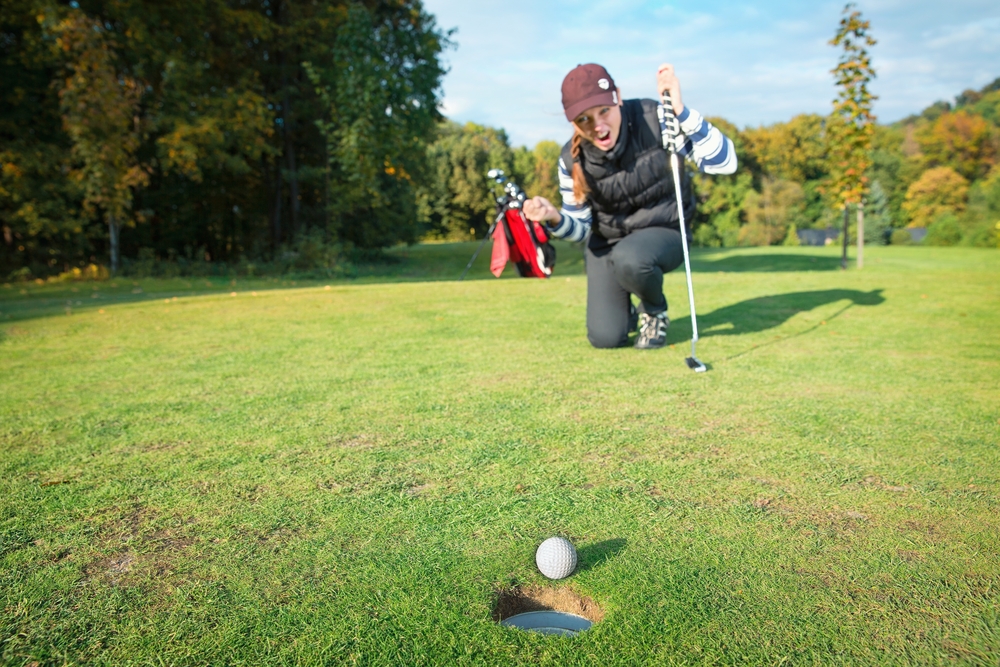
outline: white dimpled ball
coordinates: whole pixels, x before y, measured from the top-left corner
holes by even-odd
[[[543,575],[554,580],[562,579],[570,575],[576,567],[577,561],[577,553],[571,542],[561,537],[550,537],[541,543],[536,552],[536,566]]]

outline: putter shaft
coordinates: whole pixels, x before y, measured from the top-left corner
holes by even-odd
[[[691,356],[686,359],[687,366],[697,372],[707,372],[707,367],[696,358],[696,343],[698,339],[698,334],[695,304],[686,231],[686,225],[680,178],[680,162],[677,150],[677,137],[679,130],[677,120],[674,114],[668,91],[661,91],[661,101],[664,109],[665,119],[670,137],[670,156],[681,235],[692,327]]]

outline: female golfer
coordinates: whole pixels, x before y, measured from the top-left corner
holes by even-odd
[[[669,140],[662,104],[650,99],[622,100],[620,91],[604,67],[594,64],[578,65],[563,79],[562,100],[566,117],[574,126],[573,138],[563,147],[559,163],[561,210],[539,195],[525,202],[523,210],[528,219],[545,222],[555,237],[581,242],[590,233],[585,252],[587,280],[587,327],[590,344],[601,349],[624,346],[636,325],[630,294],[638,297],[639,333],[634,347],[645,349],[660,348],[666,344],[667,302],[662,290],[663,276],[684,262],[679,218],[668,154]],[[680,87],[671,64],[661,65],[657,77],[658,91],[668,91],[683,136],[678,140],[680,155],[693,161],[701,172],[712,174],[732,174],[738,165],[732,142],[695,111],[683,105]],[[685,201],[685,220],[692,220],[694,203]]]

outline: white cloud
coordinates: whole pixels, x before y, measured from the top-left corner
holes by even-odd
[[[445,97],[442,101],[440,106],[441,112],[448,117],[460,115],[466,112],[471,106],[468,100],[460,97]]]
[[[954,26],[947,26],[940,30],[931,32],[938,32],[938,35],[927,40],[925,45],[932,49],[942,49],[972,45],[985,53],[993,53],[1000,50],[1000,18],[991,18],[984,20],[976,21]]]
[[[580,62],[599,62],[609,69],[626,96],[655,96],[655,71],[660,62],[671,61],[677,66],[687,102],[707,115],[721,115],[742,126],[775,122],[803,112],[826,113],[835,94],[829,70],[836,64],[837,52],[827,44],[838,23],[843,2],[798,3],[787,0],[751,4],[703,0],[696,10],[674,3],[633,0],[602,0],[585,5],[563,0],[544,3],[510,0],[501,5],[454,0],[425,0],[427,10],[437,15],[442,28],[458,25],[457,49],[445,54],[451,69],[444,82],[447,115],[461,122],[469,120],[506,129],[514,144],[532,145],[542,139],[564,140],[570,132],[561,109],[560,88],[563,75]],[[980,0],[953,0],[948,3],[867,0],[862,7],[879,42],[872,52],[878,76],[871,88],[880,96],[875,109],[883,121],[891,121],[917,111],[937,99],[950,98],[965,88],[981,86],[1000,75],[996,54],[1000,47],[1000,6]]]

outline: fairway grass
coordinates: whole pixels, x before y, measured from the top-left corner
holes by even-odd
[[[673,322],[663,351],[594,350],[584,327],[586,287],[579,250],[562,244],[554,278],[545,281],[487,277],[488,258],[480,257],[468,281],[457,282],[475,243],[395,249],[396,263],[335,282],[212,279],[0,286],[0,665],[344,665],[999,664],[1000,640],[1000,251],[954,248],[868,248],[864,270],[838,271],[834,249],[780,248],[696,252],[699,355],[711,371],[695,375],[684,364],[691,334],[683,271],[664,278]],[[598,604],[604,619],[573,640],[502,628],[493,619],[498,592],[519,586],[565,588]],[[534,568],[534,548],[551,534],[569,537],[579,549],[580,566],[566,581],[548,582]]]

